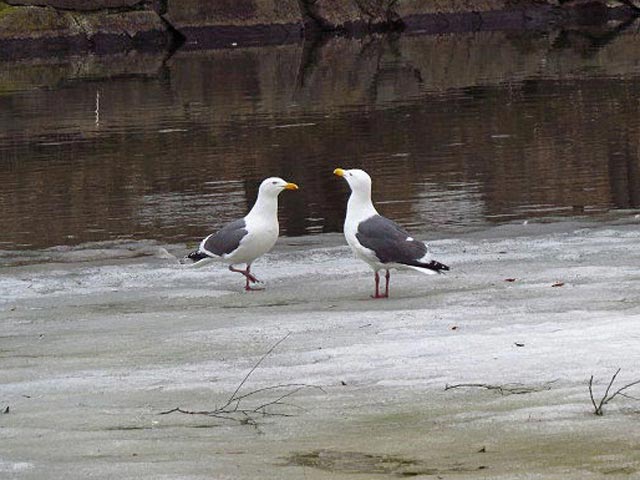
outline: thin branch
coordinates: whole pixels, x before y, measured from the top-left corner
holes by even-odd
[[[599,408],[597,404],[596,403],[593,392],[593,383],[594,377],[595,376],[591,375],[588,386],[589,390],[590,399],[592,404],[594,408],[595,413],[598,414]]]
[[[296,389],[286,393],[274,400],[263,404],[255,408],[254,411],[264,410],[267,407],[280,404],[280,401],[299,392],[301,390],[305,388],[304,386],[303,386]]]
[[[630,395],[624,393],[618,392],[619,395],[625,398],[637,401],[640,401],[640,398],[634,397]]]
[[[635,398],[623,393],[622,392],[627,389],[638,384],[640,384],[640,380],[637,380],[622,387],[612,394],[604,403],[605,404],[609,403],[610,401],[618,395],[624,396],[624,397],[636,400],[638,400],[639,399]]]
[[[638,399],[627,394],[624,391],[636,385],[640,384],[640,380],[636,380],[621,387],[611,394],[610,395],[611,389],[617,377],[621,370],[619,367],[611,378],[604,393],[599,402],[596,402],[593,391],[593,384],[594,378],[592,374],[588,383],[589,394],[591,402],[594,408],[594,414],[601,416],[603,415],[603,407],[613,400],[618,395],[629,399],[638,400]]]
[[[190,415],[201,415],[228,420],[238,420],[234,418],[220,413],[212,411],[194,411],[186,410],[178,407],[173,409],[158,413],[162,415],[170,414],[175,412]]]
[[[621,370],[621,368],[618,368],[617,370],[611,378],[611,379],[605,391],[605,393],[600,403],[600,408],[604,405],[607,400],[611,388],[616,378]]]
[[[291,335],[291,331],[282,338],[271,347],[258,361],[246,375],[243,379],[239,384],[229,399],[227,403],[221,408],[223,409],[229,405],[235,400],[235,396],[245,383],[266,357],[270,355],[279,345]]]
[[[256,394],[265,392],[266,391],[274,390],[278,389],[296,387],[311,388],[315,388],[320,390],[324,393],[326,393],[322,387],[314,385],[297,383],[292,383],[288,384],[282,384],[274,385],[266,387],[251,391],[245,394],[239,396],[234,400],[241,400],[247,398]]]
[[[465,383],[461,384],[454,384],[452,385],[446,384],[444,389],[445,391],[453,389],[462,388],[482,388],[490,390],[496,390],[503,394],[503,388],[498,385],[485,384],[477,383]]]
[[[241,424],[248,424],[257,428],[257,423],[252,415],[258,414],[266,416],[290,417],[294,414],[269,410],[270,407],[294,407],[304,411],[304,409],[295,405],[283,402],[283,400],[296,394],[305,388],[315,388],[325,393],[321,386],[299,383],[294,383],[273,385],[253,390],[239,395],[241,389],[260,365],[291,333],[289,332],[269,349],[253,366],[238,385],[225,404],[213,410],[188,410],[178,407],[159,413],[163,415],[174,413],[179,413],[191,415],[201,415],[235,421]],[[274,391],[284,389],[293,389],[282,393],[276,398],[253,407],[241,407],[242,401],[262,393]]]
[[[485,388],[483,389],[498,391],[500,395],[523,394],[533,393],[551,389],[551,384],[557,380],[553,380],[540,386],[527,386],[517,383],[498,385],[482,383],[471,383],[451,384],[453,385],[446,384],[444,389],[445,391],[460,388]]]

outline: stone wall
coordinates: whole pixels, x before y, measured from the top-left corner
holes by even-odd
[[[329,0],[299,0],[304,23],[307,28],[318,28],[323,30],[346,29],[358,29],[369,28],[382,25],[399,25],[401,21],[396,9],[397,0],[347,0],[340,2]]]
[[[200,0],[168,0],[167,5],[167,11],[164,17],[178,30],[185,27],[269,25],[300,23],[301,17],[297,0],[218,0],[211,2]]]
[[[165,20],[169,23],[186,38],[187,44],[199,48],[210,46],[227,46],[241,41],[245,44],[284,43],[290,38],[299,39],[302,31],[302,19],[297,0],[218,0],[214,1],[192,0],[168,0],[166,6]]]
[[[0,0],[0,55],[23,50],[47,51],[59,49],[79,48],[100,51],[166,47],[173,42],[186,39],[187,45],[196,48],[245,44],[283,43],[318,30],[335,30],[357,34],[373,30],[406,28],[440,33],[458,31],[522,28],[535,28],[558,21],[607,20],[610,11],[605,0],[574,0],[570,2],[553,0],[225,0]]]
[[[37,6],[78,11],[94,11],[108,9],[115,9],[130,8],[142,4],[145,0],[6,0],[7,5],[20,6]]]
[[[170,29],[160,16],[152,9],[144,8],[140,0],[108,0],[77,2],[70,0],[10,0],[13,5],[0,1],[0,57],[9,55],[16,56],[45,53],[63,50],[90,50],[98,52],[120,51],[132,48],[163,48],[170,44],[172,40]],[[76,3],[81,5],[79,9],[62,8]],[[92,9],[100,6],[113,8]]]

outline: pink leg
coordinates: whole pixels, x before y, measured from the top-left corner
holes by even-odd
[[[247,267],[246,272],[248,275],[248,279],[253,283],[258,283],[259,281],[254,275],[250,273],[250,269],[251,265],[247,263]]]
[[[379,294],[379,289],[380,277],[378,271],[376,271],[375,274],[375,295],[372,295],[371,297],[376,299],[380,298],[384,298]]]
[[[249,283],[258,283],[259,281],[254,275],[250,273],[250,264],[247,264],[246,270],[237,269],[232,266],[234,265],[229,265],[229,270],[233,272],[240,273],[244,275],[246,280],[245,289],[246,291],[259,290],[261,289],[257,288],[252,288]]]
[[[385,277],[386,281],[385,288],[385,293],[384,297],[387,298],[389,297],[389,288],[390,274],[389,270],[386,270],[386,274]]]

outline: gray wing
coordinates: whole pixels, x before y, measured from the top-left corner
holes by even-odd
[[[376,215],[364,221],[359,224],[356,236],[357,240],[365,247],[373,251],[381,263],[395,263],[418,266],[424,266],[418,260],[424,257],[428,250],[424,243],[412,239],[409,234],[394,222],[380,215]]]
[[[244,219],[239,219],[225,226],[217,232],[206,237],[200,245],[198,252],[211,256],[212,255],[220,256],[231,253],[238,248],[241,241],[248,233]]]

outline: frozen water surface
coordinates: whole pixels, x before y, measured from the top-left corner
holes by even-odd
[[[343,478],[356,479],[427,475],[445,478],[548,479],[630,478],[640,475],[640,401],[620,396],[605,407],[604,417],[593,416],[587,388],[588,377],[595,375],[595,396],[601,396],[611,375],[620,367],[618,386],[640,379],[640,249],[640,229],[633,211],[614,218],[576,222],[514,224],[429,240],[435,257],[453,267],[449,274],[435,277],[411,273],[393,273],[391,300],[369,300],[374,280],[365,265],[352,258],[339,235],[281,239],[275,251],[255,263],[255,273],[266,282],[264,292],[243,293],[243,279],[219,264],[197,269],[180,267],[175,259],[188,251],[184,245],[152,242],[111,242],[25,252],[4,252],[0,260],[1,378],[0,413],[0,475],[4,478]],[[207,410],[223,404],[262,355],[285,335],[290,334],[249,377],[240,394],[283,384],[315,385],[289,397],[279,411],[292,416],[260,417],[257,428],[221,419],[158,412],[176,407]],[[259,391],[245,404],[256,406],[288,391]],[[504,387],[503,391],[472,386],[445,390],[445,386],[465,383]],[[627,392],[640,398],[640,386]]]

